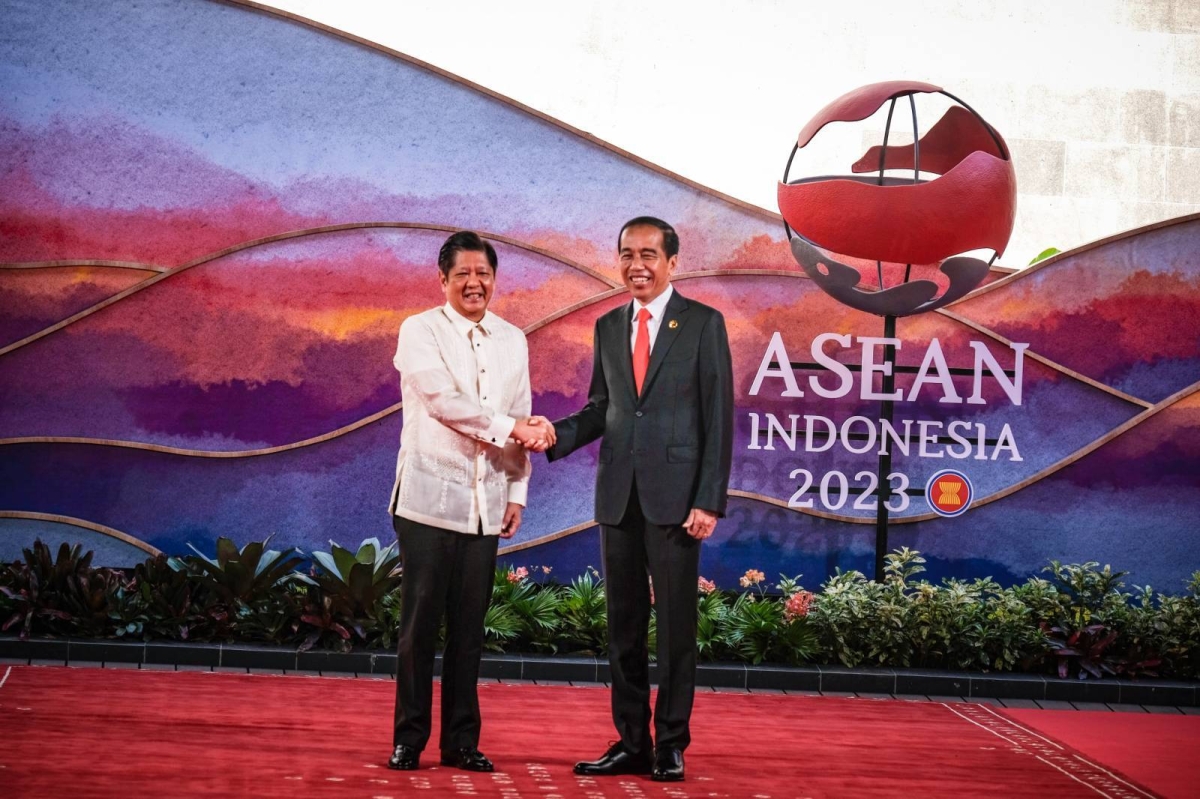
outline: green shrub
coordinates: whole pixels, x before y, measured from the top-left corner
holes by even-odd
[[[1135,677],[1141,675],[1156,676],[1161,672],[1181,677],[1200,678],[1200,572],[1195,572],[1187,584],[1188,593],[1178,596],[1156,593],[1149,587],[1142,588],[1122,621],[1115,648],[1119,656],[1117,672]]]
[[[951,668],[956,668],[1004,671],[1033,671],[1042,663],[1048,648],[1044,632],[1033,622],[1034,612],[1017,594],[1015,589],[995,590],[985,599],[977,628],[969,629],[963,642],[965,650],[955,663],[950,664]]]
[[[76,630],[85,635],[95,632],[98,623],[91,610],[95,601],[104,603],[104,588],[97,600],[93,593],[102,581],[106,588],[110,580],[105,577],[92,578],[91,562],[93,553],[82,554],[80,545],[61,544],[56,558],[52,557],[49,547],[37,539],[32,548],[23,550],[23,560],[10,565],[10,584],[0,587],[0,591],[9,602],[12,613],[0,629],[18,628],[21,639],[27,638],[34,631],[52,634],[68,634]],[[105,606],[102,615],[107,615]]]
[[[400,622],[401,604],[401,590],[397,588],[381,598],[377,615],[372,625],[368,629],[368,634],[374,647],[385,649],[391,649],[395,647]]]
[[[143,624],[143,637],[188,640],[192,637],[192,630],[200,620],[203,600],[203,590],[181,561],[160,554],[137,565],[134,570],[131,589],[136,592],[145,617]]]
[[[559,608],[562,648],[567,651],[593,655],[603,652],[607,646],[607,626],[606,595],[603,582],[590,570],[575,579],[564,590]]]
[[[742,592],[722,591],[703,578],[698,586],[697,647],[701,659],[798,664],[809,662],[994,671],[1051,671],[1080,678],[1157,676],[1200,678],[1200,571],[1193,574],[1183,595],[1160,594],[1147,587],[1126,593],[1120,572],[1094,562],[1067,565],[1055,561],[1020,585],[1002,589],[993,579],[926,581],[921,553],[903,548],[887,556],[885,582],[876,584],[857,571],[835,573],[815,595],[802,590],[798,577],[783,577],[769,594],[762,572],[752,569],[740,580]],[[393,647],[401,608],[401,573],[395,548],[368,538],[353,552],[332,543],[330,552],[314,552],[312,576],[295,571],[306,556],[298,550],[270,551],[267,540],[239,547],[220,537],[215,556],[154,557],[129,571],[91,567],[92,555],[64,543],[55,555],[39,540],[16,563],[0,565],[0,629],[14,634],[183,640],[250,641],[345,650],[354,646]],[[605,584],[593,569],[564,586],[532,580],[527,569],[496,570],[491,603],[485,619],[485,644],[488,649],[603,654],[607,643]],[[653,658],[658,620],[652,608],[649,634]]]
[[[785,599],[760,597],[748,592],[740,595],[719,618],[718,627],[721,633],[722,650],[757,665],[765,661],[781,662],[796,665],[812,660],[818,648],[816,631],[809,623],[807,618],[788,618],[785,612]]]
[[[725,618],[730,611],[725,595],[719,591],[714,590],[707,593],[702,593],[698,602],[697,627],[697,636],[698,652],[701,659],[716,660],[728,650]]]
[[[563,600],[561,587],[554,585],[540,586],[528,578],[526,569],[512,570],[501,568],[496,571],[491,605],[508,608],[515,623],[514,627],[515,637],[522,643],[536,651],[558,652],[558,633],[562,622],[561,609]]]
[[[249,543],[240,549],[229,538],[219,537],[216,543],[216,557],[210,558],[188,544],[196,556],[168,560],[169,564],[184,570],[203,594],[204,604],[195,626],[197,636],[210,640],[241,640],[255,642],[294,643],[300,624],[301,595],[293,588],[297,584],[314,584],[312,579],[294,569],[304,561],[303,553],[292,547],[282,552],[266,549],[272,535],[263,541]]]
[[[300,620],[305,636],[299,650],[305,651],[321,641],[340,649],[347,649],[356,641],[362,644],[372,643],[376,638],[390,637],[378,631],[378,620],[382,616],[384,599],[396,589],[400,582],[399,557],[396,542],[383,548],[377,538],[363,540],[356,552],[348,550],[331,541],[331,552],[311,552],[314,565],[311,583],[304,587]]]

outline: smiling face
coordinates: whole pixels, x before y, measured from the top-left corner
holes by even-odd
[[[489,262],[487,254],[481,251],[462,250],[455,253],[455,259],[447,275],[441,275],[441,284],[447,300],[454,310],[467,319],[477,322],[482,319],[486,311],[494,290],[495,273]]]
[[[664,250],[662,231],[651,225],[636,225],[625,229],[620,238],[619,249],[619,264],[622,280],[632,296],[643,304],[647,304],[665,291],[677,264],[678,256],[667,257]]]

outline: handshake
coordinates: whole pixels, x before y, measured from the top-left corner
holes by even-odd
[[[534,452],[544,452],[556,443],[556,434],[552,423],[545,416],[534,416],[527,419],[518,421],[513,430],[511,437],[527,449]]]

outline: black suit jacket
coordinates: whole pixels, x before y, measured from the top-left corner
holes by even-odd
[[[587,404],[578,412],[554,423],[558,441],[546,454],[552,462],[601,437],[595,499],[595,520],[603,525],[618,525],[626,510],[635,478],[644,518],[655,525],[680,525],[693,507],[725,515],[733,436],[733,396],[731,359],[724,319],[714,308],[686,299],[676,289],[667,306],[654,343],[641,397],[637,396],[633,376],[631,347],[632,301],[598,318],[594,333],[594,365]]]

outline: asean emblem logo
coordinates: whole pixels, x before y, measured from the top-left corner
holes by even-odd
[[[925,494],[928,503],[933,512],[944,517],[956,517],[966,512],[974,498],[974,488],[968,477],[963,473],[953,470],[942,470],[931,476],[926,485]]]

